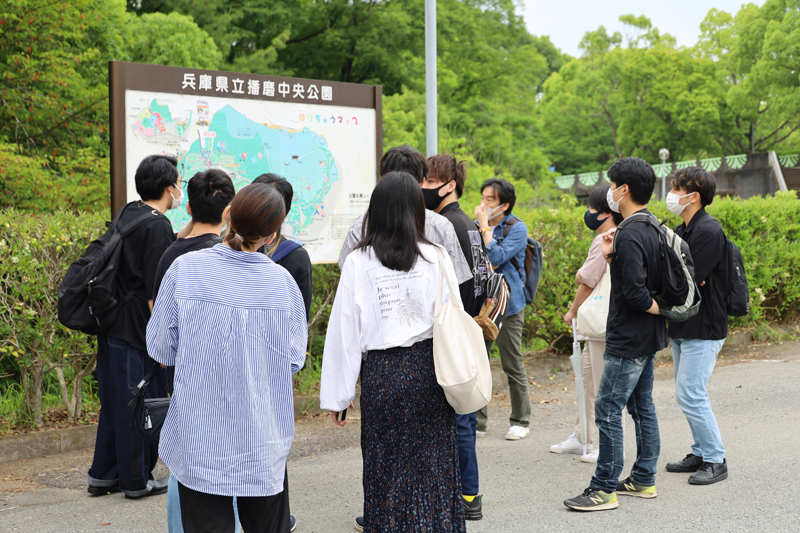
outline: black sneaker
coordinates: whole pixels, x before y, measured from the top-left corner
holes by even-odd
[[[482,513],[482,495],[478,495],[470,502],[463,498],[463,495],[461,500],[464,507],[464,516],[466,520],[481,520],[483,516]]]
[[[669,462],[666,466],[666,471],[676,473],[683,473],[696,472],[703,463],[703,458],[689,452],[685,458],[680,461],[674,462]]]
[[[724,458],[722,463],[713,463],[703,462],[697,471],[689,477],[688,482],[695,485],[708,485],[727,479],[728,475],[728,470],[726,461]]]
[[[568,508],[579,511],[594,511],[614,509],[618,507],[617,492],[608,492],[596,490],[588,487],[581,495],[564,501],[564,503]]]
[[[113,493],[116,493],[120,491],[119,485],[118,483],[111,486],[105,486],[101,487],[97,486],[88,486],[87,492],[92,496],[102,496]]]
[[[292,533],[296,531],[296,527],[297,525],[295,517],[290,515],[290,533]]]
[[[364,529],[364,517],[356,517],[354,526],[356,531],[363,533]]]

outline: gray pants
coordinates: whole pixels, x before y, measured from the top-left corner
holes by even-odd
[[[522,332],[524,321],[524,309],[519,312],[506,318],[496,341],[500,354],[502,367],[508,379],[512,409],[509,421],[512,426],[528,427],[531,414],[530,397],[527,373],[524,363],[521,350]],[[484,407],[477,412],[477,430],[486,431],[488,416],[488,408]]]

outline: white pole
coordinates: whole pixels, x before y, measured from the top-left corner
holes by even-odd
[[[436,0],[425,0],[425,29],[426,93],[426,155],[431,156],[438,153],[438,132],[437,103],[437,48],[436,39],[437,35]]]

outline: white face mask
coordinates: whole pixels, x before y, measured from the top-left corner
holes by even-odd
[[[183,200],[183,193],[182,189],[179,188],[179,195],[176,199],[170,190],[170,194],[172,198],[172,204],[170,208],[170,209],[174,209],[178,208],[181,204]]]
[[[684,205],[679,204],[680,199],[685,197],[690,196],[695,193],[691,193],[681,196],[672,192],[667,194],[666,200],[666,204],[670,212],[674,214],[679,216],[683,211],[688,204]]]
[[[615,213],[619,213],[619,205],[621,201],[627,194],[623,195],[618,201],[614,201],[613,195],[619,188],[612,190],[609,188],[606,199],[610,209]]]
[[[502,205],[492,208],[483,204],[486,209],[489,221],[493,219],[497,213],[503,210],[503,206]]]

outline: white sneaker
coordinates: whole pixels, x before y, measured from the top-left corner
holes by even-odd
[[[486,431],[476,430],[476,437],[478,438],[482,438],[486,436]]]
[[[588,463],[597,463],[599,452],[599,448],[595,450],[587,453],[581,456],[580,460],[583,462]]]
[[[526,438],[530,432],[529,428],[519,426],[511,426],[508,432],[505,437],[506,440],[520,440]]]
[[[550,451],[554,453],[563,454],[584,454],[584,445],[577,439],[577,435],[574,431],[565,441],[559,444],[550,446]],[[587,446],[587,450],[591,450],[591,446]]]

